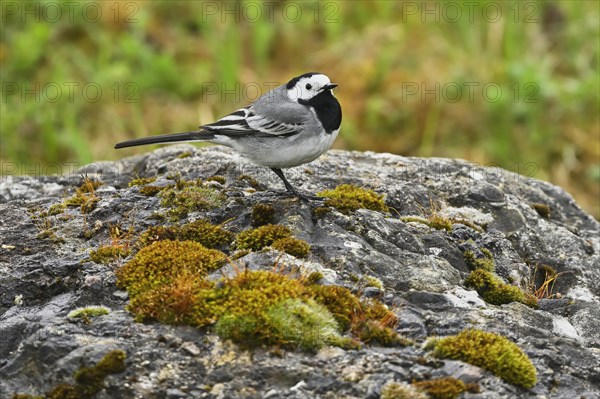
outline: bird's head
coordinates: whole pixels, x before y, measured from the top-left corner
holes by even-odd
[[[332,84],[330,80],[326,75],[319,73],[311,72],[293,78],[286,84],[287,94],[291,100],[299,102],[305,102],[310,100],[316,96],[327,91],[331,92],[333,88],[337,87],[337,84]]]

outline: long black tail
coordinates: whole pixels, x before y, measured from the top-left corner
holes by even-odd
[[[114,149],[143,145],[165,143],[185,141],[205,141],[214,139],[214,135],[210,132],[205,130],[201,130],[195,131],[160,135],[148,137],[129,140],[121,142],[115,145]]]

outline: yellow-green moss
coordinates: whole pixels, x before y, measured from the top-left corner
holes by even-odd
[[[220,314],[250,315],[256,315],[257,317],[263,315],[265,310],[282,300],[304,296],[305,287],[298,279],[292,278],[281,274],[268,271],[245,271],[238,274],[233,278],[225,280],[222,288],[216,292],[217,298],[215,302]]]
[[[74,373],[75,384],[61,383],[57,385],[46,393],[42,398],[49,399],[90,399],[104,388],[104,381],[108,375],[121,373],[127,368],[125,363],[126,355],[124,351],[120,350],[114,350],[105,355],[95,366],[89,367],[83,367]],[[17,394],[12,399],[39,398],[43,396],[36,396]]]
[[[197,275],[202,276],[224,264],[226,257],[222,252],[207,248],[197,242],[164,240],[155,242],[141,249],[133,259],[116,271],[117,285],[126,289],[131,298],[147,290],[171,284],[175,277],[183,275]]]
[[[140,187],[139,191],[141,195],[150,196],[154,196],[161,192],[165,187],[156,186],[152,185],[148,185],[146,186]]]
[[[389,381],[382,387],[380,395],[380,399],[429,399],[428,396],[417,388],[407,383],[403,382]]]
[[[83,184],[79,187],[75,188],[75,192],[74,195],[64,200],[63,205],[71,207],[80,207],[82,213],[88,213],[94,210],[101,199],[95,195],[95,190],[104,183],[90,180],[86,178]]]
[[[378,278],[371,276],[364,276],[363,279],[366,287],[373,287],[382,290],[384,289],[383,282]]]
[[[184,218],[189,212],[210,209],[222,206],[226,197],[219,191],[210,187],[203,187],[201,182],[195,182],[176,180],[176,184],[167,187],[160,191],[161,201],[161,206],[168,208],[168,212],[173,220]]]
[[[155,177],[149,177],[147,178],[136,178],[131,180],[128,184],[129,187],[140,186],[144,186],[149,184],[157,180],[157,178]]]
[[[537,380],[537,372],[531,361],[523,351],[515,344],[503,336],[496,334],[474,329],[470,329],[453,336],[443,338],[435,341],[433,353],[437,357],[463,361],[486,369],[509,383],[527,388],[533,387]]]
[[[546,219],[549,219],[551,211],[551,207],[546,204],[540,203],[531,203],[530,206],[542,217]]]
[[[312,278],[297,277],[270,271],[237,271],[233,277],[223,278],[218,284],[207,280],[206,273],[215,268],[224,261],[224,254],[214,250],[210,250],[195,242],[163,240],[155,242],[141,249],[131,261],[117,271],[117,284],[128,291],[131,299],[127,309],[133,313],[137,321],[155,320],[169,324],[185,324],[198,327],[215,326],[215,332],[224,339],[232,339],[237,342],[251,346],[264,343],[314,350],[326,344],[352,349],[360,348],[359,342],[352,338],[343,337],[342,333],[349,333],[354,337],[386,345],[406,345],[393,329],[397,320],[394,314],[378,301],[372,300],[362,302],[346,288],[334,286],[320,286],[314,283],[323,275],[314,274]],[[286,324],[292,327],[286,331]],[[259,242],[265,238],[261,235]],[[273,234],[265,234],[271,238]]]
[[[429,225],[429,226],[434,228],[438,230],[441,230],[452,231],[453,227],[453,225],[452,221],[448,218],[443,216],[436,213],[434,213],[428,217]]]
[[[226,314],[219,318],[214,327],[214,331],[221,339],[225,340],[229,339],[245,347],[254,347],[259,345],[269,339],[269,331],[265,329],[265,325],[256,316],[250,315],[246,315]]]
[[[133,313],[136,321],[140,322],[150,320],[156,320],[164,324],[183,324],[198,327],[202,327],[212,324],[218,319],[216,311],[210,304],[211,299],[214,295],[214,284],[195,274],[184,273],[174,277],[171,282],[143,292],[134,296],[128,305],[127,310]]]
[[[257,204],[253,206],[251,218],[252,218],[252,226],[257,227],[265,225],[274,223],[275,219],[275,209],[273,206],[266,204]]]
[[[327,344],[355,350],[359,345],[354,340],[340,336],[341,329],[333,316],[325,306],[310,298],[303,284],[298,280],[270,272],[260,271],[256,272],[243,272],[234,279],[226,281],[224,287],[216,292],[214,299],[215,306],[222,315],[215,325],[215,331],[222,339],[230,339],[245,345],[254,346],[260,343],[265,343],[296,347],[306,350],[315,350]]]
[[[383,195],[375,193],[374,191],[347,184],[343,184],[332,190],[327,190],[317,193],[317,196],[326,198],[324,205],[334,207],[344,214],[349,214],[359,209],[368,209],[380,212],[389,212],[389,208],[384,203]]]
[[[48,215],[52,216],[57,215],[63,213],[66,208],[66,205],[62,203],[58,203],[60,204],[55,204],[51,205],[48,209]]]
[[[47,229],[39,232],[36,236],[36,238],[41,239],[47,238],[49,239],[53,242],[57,244],[61,244],[65,242],[65,239],[57,235],[53,230],[54,229]]]
[[[311,284],[316,284],[324,277],[323,273],[315,271],[316,272],[311,272],[306,278],[306,283],[310,285]]]
[[[146,246],[156,241],[167,240],[194,241],[199,243],[208,248],[222,248],[228,245],[233,240],[233,234],[223,228],[219,225],[213,225],[210,221],[203,219],[198,220],[179,226],[152,226],[140,235],[139,244],[142,246]]]
[[[128,255],[129,251],[122,246],[118,245],[107,245],[99,247],[98,249],[90,251],[90,258],[93,262],[103,264],[108,264],[113,261],[120,258],[124,258]]]
[[[291,237],[291,230],[285,226],[268,224],[257,228],[243,231],[238,234],[235,241],[238,249],[249,249],[253,251],[257,251],[273,244],[276,240]]]
[[[92,318],[100,316],[107,315],[110,313],[110,309],[104,306],[88,306],[84,307],[78,308],[70,312],[67,316],[69,318],[78,318],[82,319],[86,323],[90,323]]]
[[[103,389],[104,379],[111,374],[116,374],[124,371],[126,367],[125,361],[126,355],[124,351],[120,350],[116,350],[110,352],[106,355],[93,367],[85,367],[77,371],[74,376],[77,384],[76,389],[81,393],[83,397],[91,397],[101,390]]]
[[[315,217],[319,219],[322,218],[331,211],[331,208],[327,206],[320,206],[312,208],[312,212],[314,216]]]
[[[467,384],[458,379],[450,377],[445,377],[412,383],[414,386],[427,393],[431,399],[455,399],[462,393],[466,391],[475,392],[479,392],[479,386],[476,384]]]
[[[310,252],[311,247],[306,241],[298,239],[291,237],[287,237],[276,240],[272,243],[272,248],[302,259],[306,258]]]
[[[491,272],[481,268],[471,272],[465,281],[465,286],[474,288],[482,297],[485,301],[492,304],[499,305],[515,302],[520,302],[535,308],[537,305],[537,298],[531,295],[526,294],[518,287],[505,283],[499,278]]]
[[[310,285],[308,288],[314,298],[320,303],[326,306],[333,315],[343,331],[348,330],[353,322],[362,312],[362,306],[359,299],[348,289],[344,287],[335,286]]]
[[[360,324],[355,334],[363,343],[376,343],[382,346],[390,347],[395,346],[407,346],[412,344],[413,342],[401,336],[391,328],[381,324],[381,322],[374,320],[368,320],[365,322]]]
[[[469,250],[465,251],[463,254],[465,262],[469,267],[472,270],[482,269],[489,272],[494,272],[495,268],[494,261],[490,251],[482,247],[481,251],[486,256],[482,258],[477,258],[474,252]]]

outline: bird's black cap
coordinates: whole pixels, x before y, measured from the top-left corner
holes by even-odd
[[[309,72],[296,77],[295,77],[289,81],[286,85],[286,89],[292,89],[300,79],[313,76],[314,75],[319,75],[322,73],[316,72]]]

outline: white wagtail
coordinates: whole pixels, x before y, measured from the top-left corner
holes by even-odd
[[[115,149],[140,145],[186,141],[205,141],[230,147],[257,164],[271,168],[283,182],[288,191],[304,200],[308,198],[297,191],[286,179],[281,169],[298,166],[315,160],[331,147],[338,134],[342,117],[341,107],[331,90],[338,86],[332,83],[326,75],[312,72],[292,78],[287,84],[280,86],[262,96],[249,106],[237,110],[213,123],[200,126],[198,130],[180,133],[168,134],[130,140],[116,144]]]

